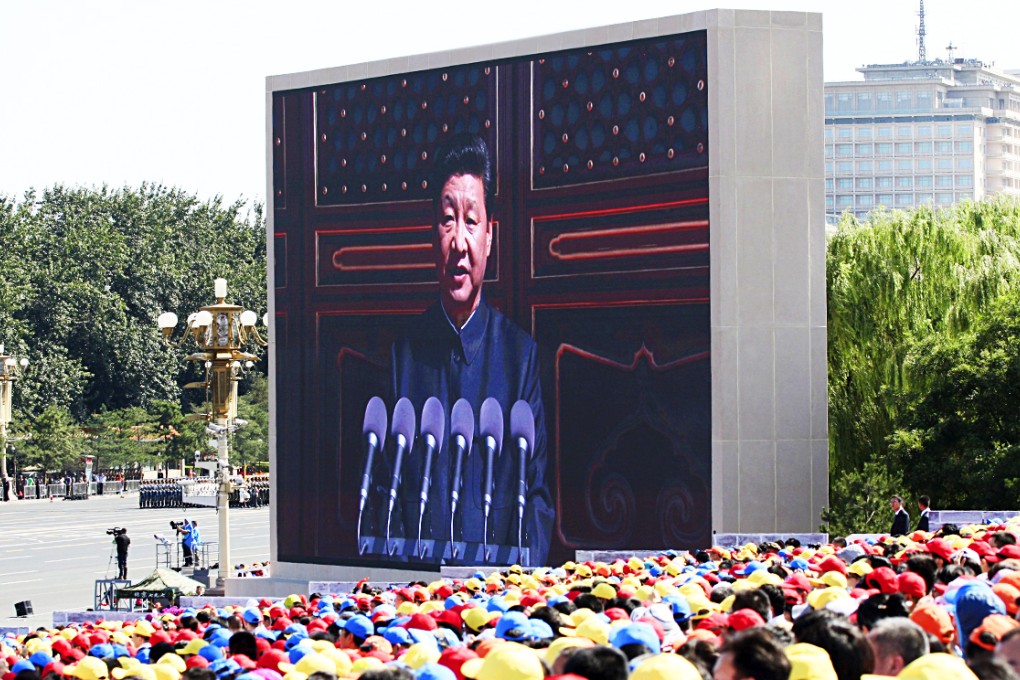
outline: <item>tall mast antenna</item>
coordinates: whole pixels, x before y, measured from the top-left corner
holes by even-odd
[[[926,55],[925,38],[926,34],[925,27],[925,17],[924,0],[920,0],[918,38],[918,62],[922,64],[926,63]]]

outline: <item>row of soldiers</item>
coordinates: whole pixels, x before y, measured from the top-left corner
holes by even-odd
[[[144,482],[139,486],[139,508],[178,508],[183,506],[183,489],[177,480],[161,480]]]
[[[268,479],[257,478],[259,479],[249,479],[245,485],[237,487],[232,494],[230,501],[232,507],[261,507],[269,505],[269,483]]]

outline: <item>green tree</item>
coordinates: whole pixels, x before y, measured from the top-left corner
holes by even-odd
[[[822,511],[820,530],[834,536],[844,536],[855,533],[879,533],[888,531],[892,518],[889,501],[892,496],[903,493],[903,482],[898,472],[883,461],[873,460],[865,463],[861,468],[836,476],[830,485],[830,506]]]
[[[961,509],[1006,509],[1020,505],[1020,366],[1020,295],[1010,294],[988,308],[970,332],[953,337],[944,333],[919,340],[908,355],[907,368],[913,387],[904,397],[907,404],[898,420],[898,428],[889,439],[893,464],[902,469],[907,487],[929,494],[940,506]]]
[[[268,381],[261,374],[253,373],[247,381],[247,390],[239,396],[238,409],[238,417],[248,423],[235,431],[232,437],[230,453],[231,464],[237,466],[255,466],[261,463],[268,463]]]
[[[21,443],[20,449],[24,455],[25,464],[29,467],[36,467],[45,472],[58,472],[80,468],[80,456],[86,452],[86,441],[82,430],[77,426],[68,410],[59,406],[52,405],[47,407],[31,421],[30,437]]]
[[[924,208],[908,212],[875,212],[865,224],[847,216],[827,246],[829,405],[831,480],[861,469],[866,462],[886,457],[889,439],[904,403],[904,393],[912,388],[905,366],[910,349],[918,340],[938,333],[950,338],[967,331],[990,304],[1015,287],[1020,277],[1020,204],[1008,198],[977,203],[964,202],[945,212]]]

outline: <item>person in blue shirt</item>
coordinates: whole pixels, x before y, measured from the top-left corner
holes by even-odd
[[[482,290],[487,260],[492,246],[492,166],[484,140],[474,135],[458,135],[438,153],[432,181],[434,219],[433,242],[440,299],[414,320],[392,349],[392,403],[403,396],[410,399],[417,415],[431,395],[440,399],[446,414],[446,435],[433,460],[432,486],[422,530],[423,539],[447,540],[450,536],[450,492],[453,464],[449,441],[451,408],[460,397],[472,404],[477,424],[482,401],[494,396],[503,408],[505,430],[502,455],[495,461],[493,500],[487,535],[483,535],[484,444],[476,434],[470,454],[465,456],[460,501],[454,521],[454,540],[510,546],[517,545],[517,454],[509,436],[509,412],[516,400],[527,400],[535,416],[535,443],[526,467],[527,492],[522,544],[530,550],[530,565],[545,564],[554,515],[546,480],[546,432],[536,344],[526,332],[486,303]],[[408,540],[417,536],[423,455],[405,456],[399,495],[401,517],[394,520]],[[375,475],[382,492],[381,499],[388,493],[389,474]]]

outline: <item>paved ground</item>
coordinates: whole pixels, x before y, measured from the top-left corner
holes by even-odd
[[[186,516],[199,522],[203,541],[218,541],[217,517],[214,509],[139,509],[137,493],[122,498],[114,496],[93,497],[86,501],[35,500],[0,503],[0,626],[51,626],[54,610],[82,610],[91,607],[95,580],[116,577],[116,560],[111,537],[105,534],[106,529],[118,526],[127,528],[131,541],[128,576],[135,582],[152,572],[156,561],[156,532],[171,537],[169,522]],[[269,556],[269,508],[230,510],[232,560],[234,564],[266,561]],[[15,618],[15,602],[31,600],[35,616]]]

